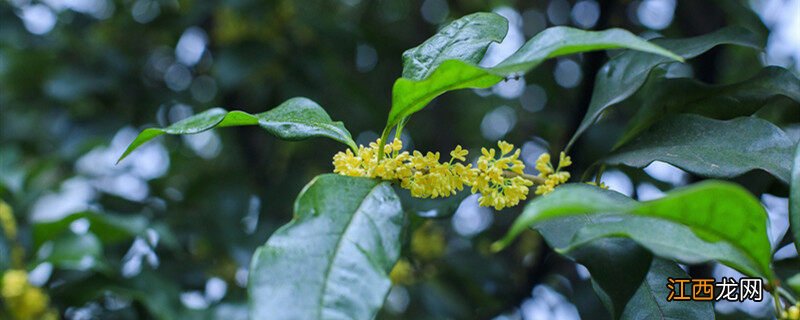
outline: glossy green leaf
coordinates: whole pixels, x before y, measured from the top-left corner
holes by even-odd
[[[576,53],[623,48],[657,55],[667,60],[683,61],[682,57],[666,49],[640,38],[626,30],[613,28],[602,31],[589,31],[567,27],[552,27],[543,31],[527,42],[516,52],[508,58],[491,69],[493,73],[498,74],[526,73],[547,59]]]
[[[505,77],[513,74],[526,73],[547,59],[575,53],[609,49],[626,48],[660,54],[667,60],[683,61],[680,57],[627,31],[619,29],[611,29],[603,31],[587,31],[566,27],[552,27],[543,31],[530,40],[506,60],[491,68],[481,68],[470,62],[451,60],[445,61],[425,79],[416,79],[400,78],[394,83],[392,95],[392,106],[386,126],[391,128],[403,119],[420,110],[436,97],[448,91],[466,88],[487,88],[499,82]]]
[[[632,319],[714,319],[714,309],[712,303],[708,301],[694,301],[668,302],[666,298],[669,294],[669,290],[666,286],[668,278],[689,278],[688,274],[679,267],[676,263],[662,259],[654,259],[645,279],[630,300],[619,319],[625,320]]]
[[[299,97],[290,99],[273,109],[265,112],[253,115],[242,111],[233,111],[229,112],[221,108],[213,108],[175,123],[166,128],[150,128],[142,131],[119,158],[119,162],[141,145],[165,133],[174,135],[193,134],[219,127],[258,125],[270,133],[284,140],[301,140],[313,137],[327,137],[345,144],[352,148],[357,148],[349,132],[341,122],[331,120],[327,113],[315,102],[306,98]]]
[[[687,277],[685,273],[672,262],[666,260],[675,260],[690,264],[713,260],[717,257],[725,259],[730,251],[715,252],[714,248],[730,248],[725,242],[717,242],[718,247],[698,239],[689,228],[663,219],[627,215],[623,216],[611,214],[585,214],[544,221],[535,226],[547,243],[558,252],[573,259],[587,268],[591,274],[594,290],[614,318],[635,319],[637,315],[651,315],[655,318],[669,318],[682,319],[695,313],[706,314],[713,311],[710,304],[700,303],[663,304],[668,293],[664,285],[667,277]],[[706,258],[686,249],[698,245],[715,247],[704,253]],[[661,286],[652,286],[655,280],[662,282]],[[668,259],[653,258],[651,252],[657,256]],[[671,237],[679,240],[669,242]],[[744,257],[744,263],[751,263]],[[685,241],[682,236],[690,237]]]
[[[634,167],[644,167],[657,160],[671,164],[685,170],[702,176],[724,178],[737,176],[754,169],[765,170],[787,184],[790,179],[794,142],[780,128],[765,120],[753,117],[744,117],[726,121],[711,119],[696,115],[682,114],[663,120],[644,133],[603,160],[607,164],[622,164]]]
[[[51,240],[65,232],[69,232],[70,225],[76,221],[81,220],[87,224],[90,232],[97,236],[100,241],[105,244],[111,244],[120,241],[132,238],[143,233],[147,227],[147,219],[142,216],[125,216],[87,211],[71,214],[55,221],[42,222],[38,222],[33,225],[33,235],[34,245],[37,247],[46,241]]]
[[[800,143],[798,143],[794,155],[794,156],[790,188],[789,207],[789,219],[791,231],[794,237],[794,243],[799,253],[800,251]]]
[[[770,269],[771,249],[766,230],[767,214],[757,199],[738,185],[717,181],[707,181],[670,192],[663,198],[657,200],[642,202],[635,201],[618,193],[583,184],[569,184],[559,187],[550,194],[536,198],[527,205],[522,214],[516,220],[504,238],[493,245],[493,249],[498,250],[507,245],[522,231],[541,222],[556,218],[588,214],[615,213],[659,218],[689,226],[696,236],[708,242],[724,241],[734,247],[749,259],[757,267],[758,275],[771,280],[776,279]]]
[[[168,134],[178,135],[183,134],[196,134],[213,128],[219,124],[226,117],[227,111],[221,108],[213,108],[200,113],[177,122],[170,126],[164,129],[164,132]]]
[[[759,268],[756,264],[733,245],[725,241],[711,242],[706,241],[695,235],[690,227],[659,218],[625,215],[627,216],[609,216],[604,219],[597,219],[578,230],[568,245],[556,249],[563,254],[569,254],[577,249],[593,243],[599,239],[612,238],[627,238],[634,241],[658,257],[679,261],[687,264],[698,264],[713,261],[718,261],[737,270],[746,275],[756,276],[760,274]]]
[[[272,318],[289,319],[372,319],[381,307],[391,285],[388,274],[398,258],[400,251],[400,236],[404,218],[398,197],[388,183],[364,178],[356,178],[329,174],[317,177],[301,192],[295,204],[295,216],[292,221],[275,232],[264,246],[260,247],[253,256],[248,287],[249,293],[251,318],[258,319]]]
[[[626,143],[646,129],[669,114],[686,113],[697,114],[716,119],[731,119],[736,117],[752,115],[775,97],[784,96],[800,103],[800,80],[792,72],[780,67],[770,66],[763,69],[757,74],[749,79],[737,83],[722,85],[711,85],[689,78],[677,78],[651,77],[637,95],[643,97],[634,117],[630,120],[623,136],[617,144],[617,148]]]
[[[401,119],[406,118],[422,109],[432,100],[443,93],[454,90],[468,88],[488,88],[501,81],[504,77],[493,74],[482,68],[468,63],[456,60],[448,60],[441,64],[427,79],[419,81],[401,78],[394,83],[392,91],[392,106],[387,123],[387,127],[394,127]]]
[[[597,239],[599,240],[571,251],[568,255],[587,268],[591,274],[594,291],[614,318],[619,318],[628,303],[636,293],[642,282],[645,278],[652,260],[652,255],[632,241],[618,238]]]
[[[149,128],[144,130],[130,143],[128,147],[119,158],[116,163],[118,163],[126,157],[132,152],[145,143],[161,135],[165,134],[165,130],[158,128]]]
[[[508,30],[508,21],[498,14],[492,13],[479,12],[459,18],[443,28],[436,34],[418,46],[403,52],[403,78],[414,80],[421,80],[429,77],[445,60],[457,60],[476,64],[480,62],[489,46],[493,42],[501,43]]]
[[[568,150],[580,135],[588,129],[600,116],[608,108],[626,99],[635,93],[644,83],[651,71],[658,66],[671,61],[668,57],[643,52],[629,51],[614,57],[603,66],[595,77],[595,83],[590,103],[586,114],[567,145]],[[686,59],[695,57],[721,44],[730,44],[756,48],[762,48],[761,40],[757,39],[752,33],[743,28],[736,27],[722,29],[702,36],[684,39],[657,39],[652,42]]]

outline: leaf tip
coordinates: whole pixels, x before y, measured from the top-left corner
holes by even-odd
[[[131,148],[129,147],[121,154],[114,164],[115,166],[117,165],[124,159],[132,152]]]
[[[493,243],[492,243],[490,247],[490,251],[493,253],[497,253],[503,250],[508,245],[502,241],[497,241]]]

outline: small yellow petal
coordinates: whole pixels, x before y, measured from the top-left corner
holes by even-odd
[[[505,141],[500,140],[502,141],[498,141],[498,146],[501,152],[501,156],[510,153],[514,148],[515,147],[511,144]]]

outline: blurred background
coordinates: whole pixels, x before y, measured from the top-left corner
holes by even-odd
[[[392,82],[402,73],[401,52],[422,42],[451,20],[476,11],[493,11],[509,19],[509,32],[503,43],[492,46],[481,65],[490,66],[504,59],[530,38],[549,26],[565,25],[594,30],[620,26],[648,38],[698,36],[729,25],[744,26],[765,39],[764,52],[732,47],[717,48],[685,64],[670,65],[670,72],[717,84],[743,79],[771,63],[800,71],[800,1],[766,0],[743,1],[651,0],[422,1],[356,0],[316,1],[78,0],[4,0],[0,6],[0,193],[19,226],[15,239],[6,234],[0,246],[0,268],[26,267],[31,283],[47,289],[51,306],[65,319],[208,318],[246,318],[246,284],[250,255],[275,229],[291,220],[293,201],[302,187],[316,175],[332,172],[331,156],[344,147],[329,140],[282,142],[256,127],[229,128],[183,137],[169,136],[154,140],[115,166],[116,159],[142,128],[167,125],[214,106],[260,113],[294,96],[304,96],[316,101],[336,120],[342,120],[361,145],[376,139],[388,115]],[[586,269],[552,252],[533,231],[526,234],[513,249],[493,256],[487,246],[502,234],[521,208],[498,212],[477,206],[477,197],[464,194],[441,201],[413,201],[405,190],[399,190],[410,218],[402,262],[392,275],[395,284],[379,319],[543,319],[602,318],[608,314],[593,293]],[[422,151],[448,151],[458,144],[475,151],[502,138],[522,148],[522,158],[531,168],[540,152],[559,152],[580,121],[590,100],[594,75],[609,55],[601,52],[549,60],[522,79],[505,81],[490,89],[450,92],[413,117],[403,134],[406,145]],[[644,200],[657,197],[666,189],[693,181],[691,176],[669,165],[656,163],[642,171],[612,167],[603,178],[611,188]],[[624,108],[579,139],[573,155],[576,177],[615,142],[608,133],[623,129]],[[776,190],[768,176],[754,173],[743,178],[762,182],[762,199],[778,211],[786,207],[785,188]],[[720,305],[716,309],[726,315],[742,311],[766,318],[770,306]]]

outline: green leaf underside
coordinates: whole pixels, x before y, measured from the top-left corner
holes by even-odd
[[[213,108],[175,123],[166,128],[150,128],[142,131],[119,158],[118,163],[138,147],[156,137],[166,133],[174,135],[191,134],[199,133],[217,127],[223,127],[257,125],[279,138],[286,140],[302,140],[313,137],[326,137],[340,142],[352,148],[356,147],[349,132],[341,122],[331,120],[327,113],[315,102],[306,98],[298,97],[286,101],[274,109],[254,115],[241,111],[227,111],[221,108]]]
[[[645,248],[656,256],[689,264],[698,264],[713,261],[719,261],[745,274],[754,276],[761,274],[757,265],[734,246],[724,241],[708,242],[695,235],[691,228],[665,219],[640,216],[616,216],[612,215],[585,226],[576,233],[568,245],[556,249],[559,253],[569,254],[575,250],[600,239],[609,238],[628,238]]]
[[[587,31],[566,27],[553,27],[543,31],[529,41],[507,59],[494,67],[488,68],[477,67],[475,63],[456,60],[445,61],[424,80],[404,78],[398,79],[393,86],[392,105],[386,127],[392,127],[401,120],[420,110],[436,97],[450,90],[469,88],[487,88],[501,81],[506,76],[528,72],[547,59],[575,53],[609,49],[625,48],[659,54],[664,56],[666,60],[673,59],[682,62],[682,58],[658,46],[621,29],[611,29],[603,31]]]
[[[666,115],[681,113],[693,113],[716,119],[731,119],[737,117],[751,115],[759,110],[773,98],[779,96],[783,96],[800,103],[800,80],[789,71],[780,67],[770,66],[764,68],[757,74],[749,79],[737,83],[722,85],[711,85],[689,78],[677,78],[651,77],[637,95],[644,97],[635,115],[629,122],[624,134],[617,143],[617,147],[625,144]]]
[[[753,266],[757,266],[758,276],[773,280],[774,276],[769,267],[771,256],[771,249],[766,232],[767,215],[759,201],[738,185],[719,181],[707,181],[670,192],[663,198],[651,201],[637,202],[619,193],[584,184],[567,184],[558,188],[550,194],[537,198],[530,202],[509,230],[505,237],[492,246],[495,250],[506,246],[524,230],[529,227],[534,227],[540,222],[563,217],[604,213],[614,213],[659,218],[688,226],[696,236],[704,241],[711,242],[723,241],[728,243],[751,261]]]
[[[620,318],[624,320],[633,319],[714,319],[714,309],[712,303],[708,301],[697,301],[669,302],[665,299],[669,294],[669,290],[666,286],[668,278],[689,278],[688,274],[684,271],[674,262],[656,258],[652,262],[646,277],[628,303]]]
[[[398,258],[400,251],[400,235],[404,217],[399,200],[389,184],[365,178],[356,178],[330,174],[317,177],[302,191],[295,204],[295,216],[293,220],[273,233],[265,245],[259,248],[253,256],[248,284],[251,318],[256,319],[274,318],[287,319],[372,319],[381,307],[391,285],[388,274]]]
[[[654,161],[662,161],[673,165],[692,173],[707,177],[727,178],[734,177],[755,169],[760,169],[768,172],[788,185],[790,180],[794,142],[780,128],[765,120],[753,117],[743,117],[725,121],[711,119],[696,115],[684,114],[664,119],[629,143],[602,161],[612,165],[622,164],[634,167],[642,168]]]
[[[567,145],[568,150],[580,135],[586,131],[600,116],[604,111],[634,94],[644,83],[651,71],[658,66],[671,61],[666,57],[643,52],[628,51],[614,57],[603,66],[597,74],[591,100],[586,114]],[[729,27],[701,36],[683,39],[657,39],[652,42],[686,59],[695,57],[719,45],[726,44],[737,45],[759,49],[763,46],[761,40],[756,39],[755,35],[743,28],[737,27]]]
[[[592,286],[597,295],[609,311],[613,318],[619,318],[628,303],[636,292],[647,275],[653,256],[634,242],[627,239],[615,238],[604,238],[585,245],[572,251],[567,255],[588,269],[591,275]]]
[[[668,293],[665,281],[668,276],[684,278],[688,276],[673,262],[667,260],[683,261],[687,263],[712,260],[716,256],[723,256],[726,251],[722,253],[711,251],[707,253],[709,257],[698,257],[692,252],[685,252],[684,247],[678,247],[679,253],[672,252],[671,243],[667,242],[662,244],[659,240],[667,239],[679,226],[687,237],[698,239],[689,228],[663,219],[634,216],[621,217],[613,214],[586,214],[544,221],[535,227],[551,247],[561,254],[568,256],[588,269],[592,277],[593,289],[614,318],[627,319],[657,318],[662,319],[704,319],[703,315],[713,312],[710,304],[704,303],[665,304]],[[629,220],[632,227],[642,226],[646,229],[639,233],[647,235],[649,230],[658,239],[627,237],[620,231],[619,225],[627,225]],[[686,242],[676,241],[675,245],[700,243],[707,246],[708,242]],[[651,252],[657,256],[667,259],[654,258]],[[638,235],[638,230],[633,230],[634,235]],[[672,237],[681,237],[677,233]],[[691,317],[696,314],[702,317]],[[745,263],[751,262],[745,258]],[[681,260],[688,257],[687,261]]]
[[[794,243],[799,253],[800,251],[800,144],[798,142],[794,155],[791,183],[790,187],[789,208],[789,218],[791,231],[794,237]]]

